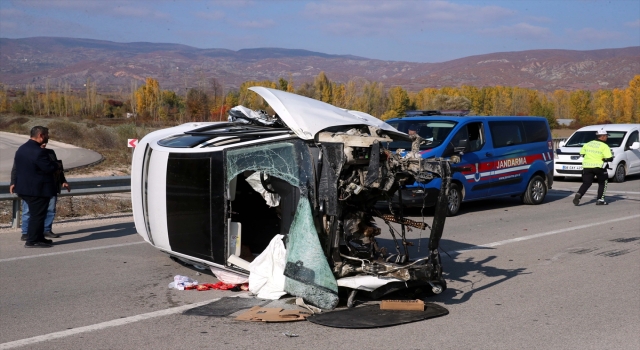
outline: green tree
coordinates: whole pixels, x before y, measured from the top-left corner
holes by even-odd
[[[595,124],[596,120],[593,114],[591,103],[591,94],[589,91],[581,90],[577,90],[570,93],[569,98],[569,110],[571,118],[577,123],[581,125],[590,125]]]
[[[557,128],[558,124],[556,119],[554,115],[554,106],[552,101],[548,99],[545,95],[537,96],[531,103],[530,106],[530,115],[544,117],[546,118],[551,128]]]
[[[280,79],[279,77],[277,89],[280,90],[284,91],[288,91],[288,85],[289,85],[288,81],[281,77]]]
[[[314,80],[314,98],[323,102],[332,103],[332,85],[331,83],[322,70]]]
[[[186,103],[186,107],[187,115],[194,121],[207,121],[209,118],[209,99],[206,93],[198,89],[190,89],[187,94]]]

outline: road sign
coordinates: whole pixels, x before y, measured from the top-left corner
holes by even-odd
[[[130,147],[131,149],[131,147],[135,148],[137,146],[138,140],[139,139],[128,139],[128,147]]]

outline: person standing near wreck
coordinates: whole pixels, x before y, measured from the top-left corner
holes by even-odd
[[[49,138],[48,129],[42,126],[36,126],[31,129],[30,139],[17,149],[14,159],[14,165],[16,169],[16,174],[14,191],[27,203],[30,213],[27,235],[27,239],[25,243],[25,248],[40,248],[51,247],[52,241],[44,238],[44,223],[51,198],[56,195],[54,172],[62,167],[52,159],[41,145],[48,142]]]
[[[48,154],[51,159],[62,166],[62,167],[54,172],[55,185],[57,190],[57,194],[61,194],[61,189],[65,188],[69,193],[71,189],[64,175],[64,170],[61,163],[58,159],[54,150],[46,148],[47,143],[43,143],[41,146]],[[52,232],[52,227],[56,212],[57,195],[54,195],[50,200],[48,205],[47,212],[44,224],[44,236],[50,238],[58,238],[61,236]],[[27,241],[28,224],[30,216],[29,209],[26,201],[22,200],[21,239],[23,241]],[[16,181],[16,168],[14,163],[11,173],[11,180],[9,190],[13,195]]]
[[[605,162],[613,161],[613,156],[610,148],[606,143],[608,136],[607,132],[602,128],[596,132],[596,139],[585,144],[580,151],[580,155],[583,157],[583,175],[582,177],[583,183],[576,194],[573,200],[573,204],[578,206],[581,199],[592,184],[595,176],[597,177],[598,185],[597,200],[596,205],[605,205],[609,204],[605,200],[605,195],[608,179],[608,171],[604,168]]]

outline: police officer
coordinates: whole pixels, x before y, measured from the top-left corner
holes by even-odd
[[[605,205],[609,204],[604,199],[606,189],[608,180],[608,173],[604,167],[605,163],[613,160],[613,156],[609,147],[606,143],[608,136],[607,132],[602,128],[596,132],[596,139],[585,144],[579,153],[583,158],[583,183],[579,189],[573,200],[574,205],[579,205],[580,200],[592,184],[595,176],[598,182],[598,189],[596,205]]]

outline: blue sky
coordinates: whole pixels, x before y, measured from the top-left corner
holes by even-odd
[[[200,48],[222,48],[234,50],[246,48],[271,47],[311,50],[331,54],[348,54],[376,59],[419,62],[438,62],[485,53],[539,49],[560,49],[583,50],[640,46],[640,0],[597,0],[425,1],[390,0],[264,1],[238,0],[232,1],[92,0],[0,0],[0,38],[19,38],[41,36],[73,37],[125,42],[179,43]]]

